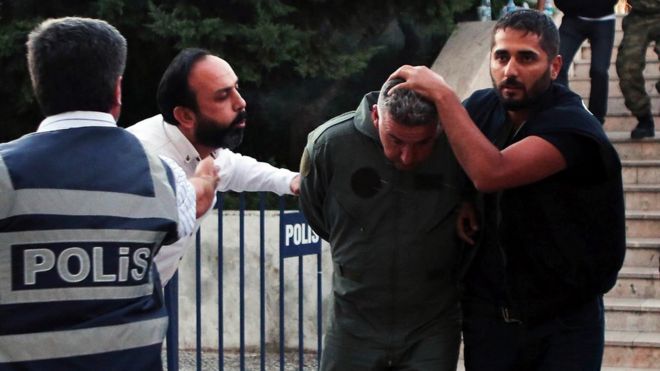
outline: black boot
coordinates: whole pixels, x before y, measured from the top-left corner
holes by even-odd
[[[638,119],[638,123],[636,127],[631,131],[631,139],[641,139],[645,137],[655,137],[654,124],[653,117],[649,114],[645,114],[647,115],[637,117]]]

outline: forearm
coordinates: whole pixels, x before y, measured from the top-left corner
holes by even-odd
[[[201,177],[193,177],[189,179],[195,191],[196,197],[196,218],[198,218],[205,214],[213,205],[213,201],[215,200],[215,185],[212,180]]]
[[[499,170],[504,168],[505,159],[500,150],[491,143],[481,132],[453,92],[447,89],[440,89],[434,94],[433,99],[436,105],[441,123],[456,157],[466,173],[477,189],[481,191],[489,191],[498,186],[498,181],[502,176]]]
[[[265,162],[260,162],[253,158],[224,150],[215,161],[220,170],[220,182],[218,185],[218,191],[252,192],[257,191],[266,191],[275,193],[279,195],[286,194],[292,194],[291,184],[297,173],[291,171],[287,169],[275,167]]]

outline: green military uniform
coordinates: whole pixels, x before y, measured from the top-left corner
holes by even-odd
[[[620,86],[625,99],[626,106],[636,117],[651,116],[651,105],[649,96],[646,91],[643,73],[645,62],[646,49],[651,42],[655,41],[655,51],[660,58],[660,0],[628,0],[633,9],[623,20],[623,25],[624,36],[618,50],[618,56],[616,62],[617,73],[620,79]],[[660,80],[656,84],[656,88],[660,93]]]
[[[300,199],[301,207],[314,231],[330,242],[334,267],[332,300],[321,366],[321,370],[377,370],[389,367],[420,370],[455,370],[460,339],[460,327],[456,272],[460,253],[455,232],[456,210],[460,201],[461,171],[453,156],[445,136],[441,133],[430,157],[412,171],[398,171],[387,159],[370,115],[370,108],[377,102],[378,92],[367,94],[356,111],[339,116],[323,125],[310,134],[301,165],[302,178]]]

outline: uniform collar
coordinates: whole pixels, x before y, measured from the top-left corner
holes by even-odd
[[[86,127],[117,127],[114,117],[108,113],[93,111],[72,111],[46,117],[40,124],[36,132],[42,132],[66,129]]]
[[[373,123],[371,112],[372,106],[377,103],[379,92],[375,91],[365,95],[359,105],[355,112],[354,124],[358,131],[380,143],[380,139],[376,128]]]

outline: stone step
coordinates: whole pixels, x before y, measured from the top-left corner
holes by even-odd
[[[622,97],[609,97],[608,100],[607,114],[630,114],[628,109],[625,105],[624,98]],[[652,112],[660,113],[660,95],[651,96],[651,106]],[[586,105],[588,106],[588,97],[583,99]],[[660,125],[660,123],[657,124]]]
[[[572,77],[578,77],[587,78],[589,77],[590,61],[578,60],[573,63],[572,74],[570,69],[569,72],[569,79]],[[645,66],[644,73],[645,79],[650,79],[656,81],[660,77],[659,64],[660,64],[657,59],[654,61],[648,61]],[[615,64],[611,62],[608,72],[610,76],[618,76],[616,70]]]
[[[651,211],[660,211],[660,184],[653,184],[649,185],[624,185],[625,203],[626,210]]]
[[[608,102],[612,102],[608,106],[606,117],[606,122],[609,117],[634,117],[625,105],[622,97],[614,97],[612,98],[608,98]],[[660,106],[657,104],[653,104],[654,101],[657,102],[657,98],[653,96],[652,101],[651,111],[654,117],[660,116]],[[583,96],[583,100],[586,107],[588,103],[588,97],[584,98]],[[656,121],[656,125],[660,127],[660,122]],[[635,119],[635,123],[633,126],[637,123]]]
[[[623,184],[632,184],[647,185],[660,184],[660,160],[622,160],[622,168]]]
[[[642,368],[620,367],[601,367],[600,371],[660,371],[660,368]],[[459,362],[457,366],[457,371],[464,371],[466,370],[463,362],[463,358],[460,358]]]
[[[660,292],[660,275],[657,264],[657,254],[656,257],[656,267],[638,267],[624,266],[619,272],[617,281],[615,285],[606,295],[607,298],[626,298],[642,300],[651,299],[657,299]]]
[[[653,268],[650,274],[660,274],[660,238],[626,238],[627,251],[624,263],[624,268],[636,269]],[[655,278],[660,279],[660,276],[656,277],[655,276],[651,278]]]
[[[628,371],[630,367],[643,368],[652,368],[660,365],[660,333],[656,332],[614,331],[605,331],[605,351],[603,359],[603,366],[612,367],[623,367]]]
[[[577,52],[574,60],[583,60],[590,61],[591,57],[591,48],[589,43],[584,43],[581,47]],[[651,45],[647,48],[646,53],[646,60],[648,61],[657,60],[657,56],[654,51],[654,45],[652,42]],[[619,44],[616,44],[613,48],[612,52],[611,61],[614,62],[618,55],[618,48]]]
[[[656,238],[660,237],[660,211],[650,211],[628,210],[626,212],[626,236],[636,238]]]
[[[660,368],[643,368],[621,367],[605,367],[605,366],[600,368],[601,371],[660,371]],[[457,371],[465,371],[465,367],[463,363],[463,359],[461,358],[457,366]]]
[[[587,102],[589,97],[591,84],[590,78],[587,77],[583,78],[575,78],[570,79],[569,84],[571,90],[582,96]],[[618,76],[610,76],[608,87],[608,95],[610,99],[615,98],[622,98],[623,96],[620,88]],[[646,93],[653,98],[660,96],[655,87],[656,80],[649,79],[645,80]]]
[[[615,132],[611,131],[607,132],[608,137],[616,149],[621,160],[633,160],[656,159],[660,159],[660,127],[659,130],[659,134],[655,137],[642,140],[630,140],[630,131],[619,131]]]
[[[624,131],[628,133],[637,125],[637,119],[628,112],[624,115],[610,115],[606,116],[604,129],[607,131]],[[660,115],[657,114],[653,117],[660,136]],[[629,138],[629,135],[626,136]]]
[[[660,332],[660,299],[617,298],[613,297],[606,297],[604,302],[606,313],[606,330],[623,331],[654,332]]]

